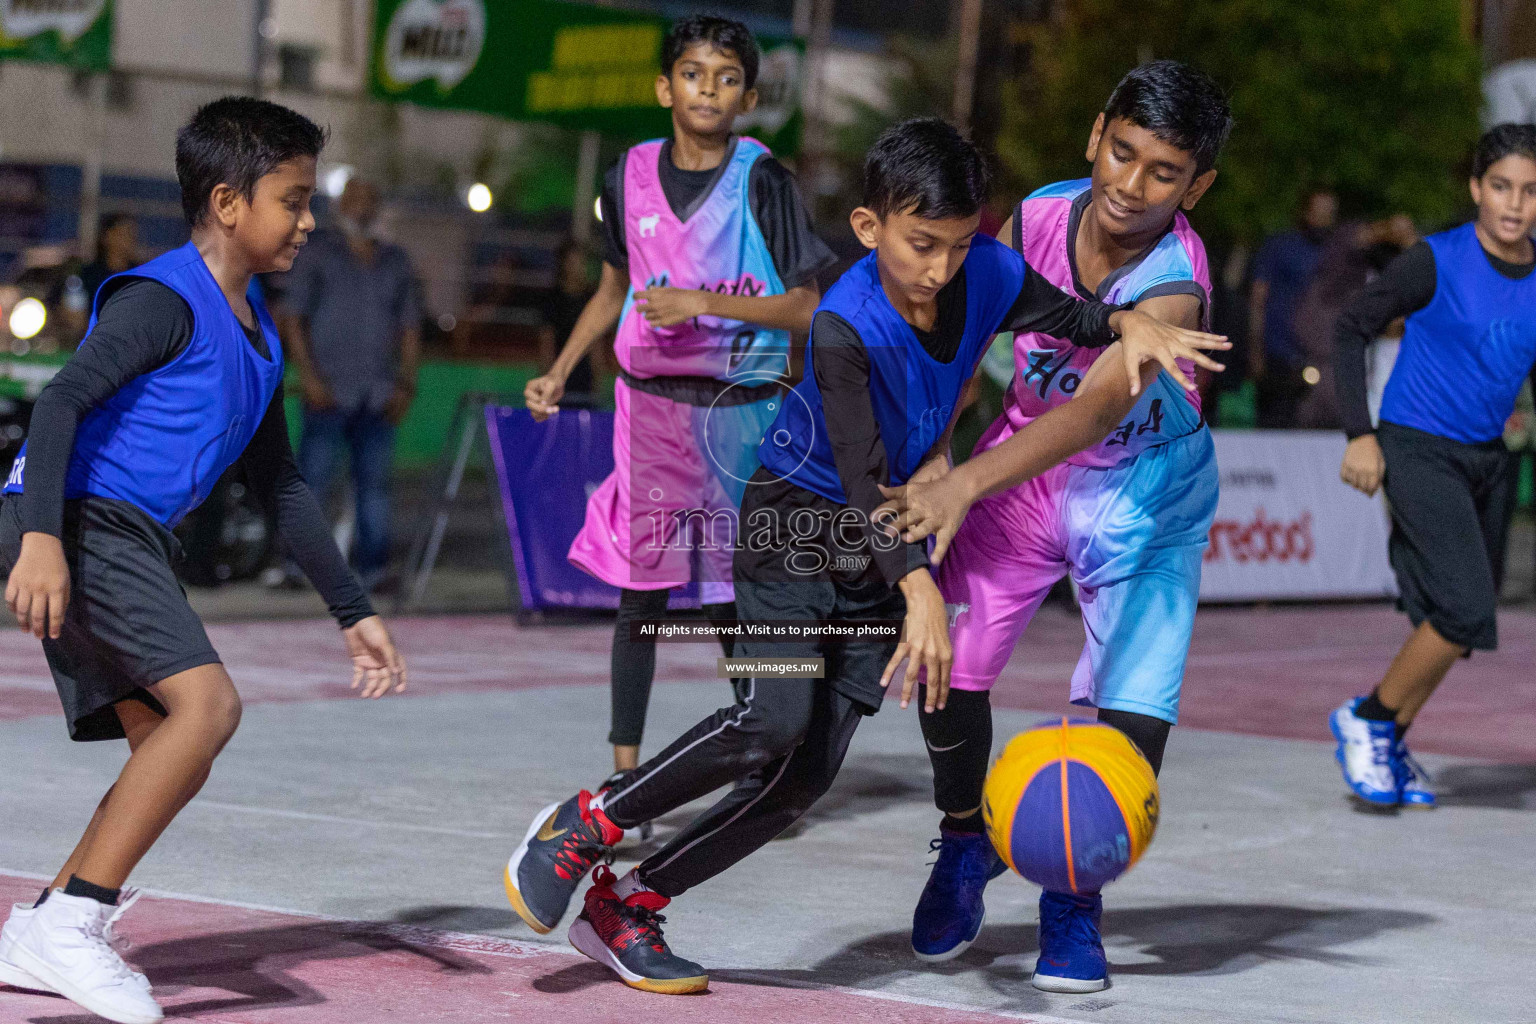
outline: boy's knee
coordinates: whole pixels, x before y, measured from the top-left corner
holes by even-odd
[[[212,711],[216,721],[226,738],[232,736],[239,726],[243,713],[243,703],[232,687],[220,694],[215,700]]]
[[[802,714],[797,711],[785,710],[758,721],[756,732],[758,741],[757,745],[765,754],[765,763],[789,755],[804,739],[810,724],[809,708]]]
[[[232,686],[212,687],[208,692],[200,694],[190,707],[182,709],[190,712],[208,728],[209,732],[226,741],[235,733],[242,718],[243,708],[241,699]]]

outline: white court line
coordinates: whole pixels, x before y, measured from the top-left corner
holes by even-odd
[[[273,817],[378,828],[471,838],[498,839],[511,839],[516,837],[512,833],[478,831],[436,826],[356,818],[318,813],[231,803],[202,799],[193,799],[182,812],[206,809]]]
[[[302,918],[329,924],[346,925],[436,948],[477,952],[511,958],[528,958],[548,953],[581,956],[577,951],[552,945],[436,929],[427,926],[386,922],[366,921],[267,905],[147,888],[140,889],[146,896]],[[0,875],[44,882],[50,882],[54,876],[0,867]]]
[[[429,947],[517,959],[526,959],[548,954],[583,957],[573,948],[473,934],[444,931],[424,926],[382,922],[361,921],[304,911],[148,888],[141,891],[147,896],[307,919],[327,923],[353,926]],[[1082,1024],[1082,1021],[974,1006],[901,994],[784,978],[765,972],[721,969],[730,975],[779,987],[833,992],[894,1002],[992,1016],[1034,1024]],[[47,882],[54,876],[0,867],[0,876]]]

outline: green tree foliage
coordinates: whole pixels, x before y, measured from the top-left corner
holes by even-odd
[[[1374,215],[1405,211],[1423,226],[1439,226],[1466,204],[1465,165],[1478,131],[1480,64],[1477,50],[1461,29],[1459,0],[1224,0],[1191,4],[1187,0],[1071,0],[1056,23],[1041,28],[1032,48],[1033,73],[1005,103],[1004,122],[997,145],[1006,187],[1019,196],[1049,181],[1085,175],[1084,151],[1091,125],[1118,78],[1129,68],[1152,57],[1179,59],[1208,72],[1229,91],[1237,126],[1219,165],[1220,179],[1196,216],[1201,230],[1215,240],[1250,242],[1289,223],[1300,198],[1311,185],[1326,184],[1338,190],[1349,214]]]

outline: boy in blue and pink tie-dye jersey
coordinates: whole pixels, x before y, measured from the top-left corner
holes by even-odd
[[[622,590],[613,643],[611,741],[618,771],[637,765],[655,661],[654,641],[631,636],[634,621],[664,617],[672,589],[696,581],[705,612],[713,621],[735,619],[731,566],[741,494],[757,467],[757,447],[774,414],[789,369],[791,332],[808,332],[819,294],[815,276],[836,258],[813,232],[792,175],[756,140],[731,134],[734,120],[754,110],[759,53],[751,33],[737,21],[698,16],[677,22],[664,41],[657,99],[673,113],[673,136],[641,143],[622,155],[607,175],[601,199],[604,263],[602,279],[551,370],[527,385],[526,404],[537,420],[556,412],[569,373],[614,323],[619,376],[615,386],[614,470],[589,497],[584,525],[568,552],[573,565]]]
[[[935,799],[943,815],[938,860],[914,915],[913,949],[922,960],[948,960],[970,946],[983,922],[982,889],[999,866],[982,829],[981,798],[991,747],[990,690],[1031,618],[1056,582],[1069,572],[1078,587],[1087,640],[1071,682],[1071,698],[1132,737],[1156,771],[1174,721],[1198,597],[1201,563],[1218,496],[1217,464],[1188,359],[1138,368],[1139,394],[1127,401],[1129,374],[1112,350],[1084,348],[1034,332],[1011,338],[1015,369],[1002,414],[980,438],[973,459],[941,477],[906,488],[907,524],[930,517],[936,493],[951,507],[932,557],[942,560],[936,575],[950,614],[954,654],[949,701],[937,714],[920,716],[935,775]],[[1215,180],[1214,161],[1232,125],[1227,103],[1211,79],[1177,62],[1159,60],[1133,70],[1117,85],[1089,140],[1092,177],[1043,187],[1022,202],[1001,235],[1056,287],[1082,298],[1130,304],[1167,323],[1196,329],[1208,321],[1210,281],[1203,245],[1184,215]],[[1045,892],[1041,898],[1040,957],[1032,983],[1046,991],[1095,991],[1107,985],[1107,969],[1098,935],[1099,894]]]

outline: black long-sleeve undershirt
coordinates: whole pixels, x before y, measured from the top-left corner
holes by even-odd
[[[157,281],[139,280],[127,282],[104,302],[95,328],[40,394],[31,417],[20,517],[23,531],[62,536],[65,482],[79,424],[93,410],[134,379],[168,364],[184,351],[193,336],[192,311],[174,291]],[[283,403],[283,389],[279,386],[241,459],[252,491],[274,517],[295,559],[326,602],[331,613],[344,628],[375,614],[364,591],[337,549],[322,511],[301,477],[291,448]],[[246,332],[249,342],[265,358],[270,357],[260,329]]]
[[[876,528],[869,516],[885,500],[878,487],[889,480],[889,463],[870,396],[870,362],[863,340],[847,321],[829,310],[817,311],[813,322],[811,359],[836,468],[849,506],[863,511],[867,534]],[[1115,339],[1108,317],[1122,307],[1075,300],[1027,265],[1019,295],[1000,324],[993,325],[989,334],[1006,330],[1036,331],[1066,338],[1083,347],[1102,347]],[[964,267],[938,294],[936,316],[932,330],[912,329],[928,354],[942,363],[955,360],[966,329],[966,284]],[[891,585],[928,562],[925,542],[889,546],[871,541],[870,549],[883,578]]]
[[[1420,241],[1399,255],[1355,297],[1340,315],[1335,328],[1335,389],[1344,430],[1350,439],[1374,432],[1369,413],[1366,355],[1367,348],[1393,320],[1422,310],[1433,300],[1437,286],[1437,274],[1433,251],[1426,242]],[[1512,264],[1484,251],[1484,255],[1498,272],[1513,280],[1531,274],[1534,264]],[[1536,388],[1536,367],[1531,380]]]

